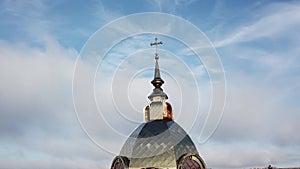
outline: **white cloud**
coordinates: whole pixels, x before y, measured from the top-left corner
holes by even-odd
[[[227,97],[226,108],[221,122],[217,130],[207,144],[201,146],[204,150],[204,158],[206,155],[209,167],[218,168],[238,168],[265,167],[270,164],[280,167],[291,167],[300,165],[295,159],[299,158],[300,143],[300,138],[297,132],[300,128],[296,119],[299,119],[299,105],[295,103],[299,96],[299,48],[299,36],[296,32],[300,24],[299,20],[299,3],[294,2],[292,3],[274,3],[260,10],[257,14],[262,16],[258,20],[252,21],[245,21],[232,31],[224,34],[223,38],[215,43],[222,59],[226,71],[227,91]]]
[[[148,1],[154,8],[159,10],[159,12],[165,12],[172,13],[176,13],[176,10],[179,8],[191,5],[193,3],[198,0],[167,0],[163,1],[157,0],[151,0],[153,1]]]
[[[122,16],[122,14],[115,10],[111,9],[107,9],[107,8],[101,1],[97,1],[95,5],[92,8],[92,14],[96,16],[101,22],[105,23],[113,21],[113,20],[118,18]]]
[[[252,75],[246,75],[241,72],[227,72],[227,78],[228,86],[226,108],[221,122],[213,136],[208,142],[202,145],[198,145],[200,153],[206,159],[209,167],[216,168],[239,168],[264,167],[270,164],[277,166],[288,167],[299,166],[300,164],[295,162],[295,158],[299,157],[300,143],[300,137],[296,133],[300,130],[297,119],[299,119],[299,108],[292,108],[287,99],[296,99],[289,90],[283,90],[275,81],[271,84],[260,80],[260,78]]]
[[[300,164],[295,162],[295,158],[299,155],[296,151],[292,152],[276,147],[271,146],[267,144],[266,145],[260,144],[256,144],[252,142],[234,143],[228,144],[224,144],[209,142],[204,145],[199,147],[200,153],[204,158],[206,164],[209,168],[222,169],[226,168],[230,169],[234,168],[236,169],[243,168],[266,167],[271,164],[272,166],[281,167],[290,167],[297,166]]]
[[[41,0],[26,1],[10,0],[4,0],[2,3],[4,10],[5,8],[4,12],[10,13],[15,16],[26,18],[27,17],[40,17],[41,15],[41,11],[45,10],[46,7],[45,6]],[[29,8],[33,10],[28,10]]]
[[[281,3],[275,4],[277,3],[271,5],[261,13],[262,17],[255,21],[251,23],[247,22],[243,25],[236,28],[230,33],[226,35],[223,39],[217,41],[215,44],[216,47],[220,47],[232,44],[251,41],[262,38],[269,38],[271,39],[280,37],[293,36],[293,30],[297,29],[300,25],[300,13],[299,15],[300,7],[300,3]]]
[[[89,165],[92,168],[98,168],[102,165],[107,165],[107,161],[100,159],[112,156],[97,148],[83,133],[78,123],[73,109],[72,98],[72,82],[73,68],[77,53],[75,50],[62,48],[54,39],[48,39],[45,50],[28,46],[22,42],[14,44],[4,41],[0,42],[1,61],[0,64],[0,75],[1,83],[0,87],[1,113],[0,126],[1,144],[0,149],[1,162],[2,167],[11,168],[78,168],[84,168]]]

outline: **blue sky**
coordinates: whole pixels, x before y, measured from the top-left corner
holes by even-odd
[[[69,168],[109,168],[112,160],[131,131],[143,120],[142,109],[148,102],[147,97],[152,89],[150,84],[153,65],[153,58],[145,56],[153,51],[148,44],[154,40],[151,34],[141,35],[131,37],[116,45],[107,55],[95,76],[95,96],[110,127],[104,125],[103,119],[90,118],[88,110],[89,102],[82,99],[87,114],[81,114],[82,122],[87,122],[94,141],[110,150],[104,151],[87,136],[79,124],[73,105],[72,80],[77,58],[84,45],[94,33],[120,17],[141,12],[160,12],[175,15],[188,21],[202,31],[215,47],[221,60],[226,76],[226,97],[224,113],[216,131],[205,143],[199,142],[199,134],[211,101],[211,86],[208,73],[201,60],[189,53],[185,53],[184,45],[169,37],[156,35],[166,43],[160,47],[161,56],[160,64],[165,82],[164,88],[173,107],[175,119],[191,136],[209,168],[240,168],[263,167],[270,164],[280,167],[300,167],[300,147],[299,123],[300,115],[300,79],[299,74],[300,66],[300,34],[300,1],[204,1],[200,0],[132,1],[52,1],[44,0],[22,1],[5,0],[0,2],[0,81],[0,166],[4,168]],[[125,75],[137,73],[133,81]],[[85,65],[86,72],[90,71],[89,65]],[[192,125],[188,122],[197,119]],[[142,53],[145,58],[140,59]],[[126,91],[125,95],[119,94]],[[187,112],[192,113],[186,116]]]

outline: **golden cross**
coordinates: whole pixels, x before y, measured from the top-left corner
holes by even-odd
[[[151,43],[150,42],[150,46],[156,45],[156,49],[155,58],[156,59],[160,58],[158,56],[158,45],[163,44],[163,43],[161,40],[159,43],[157,38],[155,38],[155,42]]]

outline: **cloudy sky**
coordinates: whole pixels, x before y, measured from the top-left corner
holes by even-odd
[[[0,116],[0,168],[10,169],[55,168],[73,169],[77,168],[108,169],[112,160],[132,130],[143,121],[142,109],[148,102],[147,97],[152,89],[150,82],[154,64],[153,57],[154,49],[148,45],[156,36],[165,42],[160,48],[162,76],[166,83],[163,87],[168,95],[174,111],[174,118],[191,136],[209,168],[239,168],[262,167],[270,164],[280,167],[300,167],[300,108],[299,104],[300,96],[300,1],[271,1],[267,0],[255,1],[207,1],[199,0],[107,1],[94,0],[88,1],[59,1],[37,0],[30,1],[12,0],[2,0],[0,4]],[[113,45],[105,56],[95,53],[98,58],[85,58],[79,53],[90,46],[86,43],[111,24],[118,22],[118,18],[132,14],[145,12],[160,12],[174,15],[199,29],[215,48],[223,67],[213,70],[208,66],[212,53],[198,57],[194,52],[190,52],[192,48],[171,36],[149,33],[130,36]],[[218,83],[220,79],[226,82],[226,97],[224,111],[219,112],[216,122],[216,130],[207,140],[200,136],[215,101],[213,84]],[[121,25],[118,31],[132,31],[131,25]],[[225,80],[217,76],[210,72],[225,73]],[[143,20],[155,26],[159,19]],[[168,32],[167,27],[157,27],[157,32]],[[90,108],[93,101],[97,104],[97,111]],[[220,103],[214,105],[223,109],[222,94]],[[105,41],[109,42],[110,38],[99,38],[98,42]],[[83,61],[96,59],[93,65]],[[191,35],[189,31],[183,31],[187,37]],[[94,80],[92,86],[88,85],[90,79]]]

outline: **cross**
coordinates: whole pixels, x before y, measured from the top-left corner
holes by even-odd
[[[155,42],[154,43],[150,43],[150,46],[156,45],[156,49],[155,58],[156,59],[160,58],[158,56],[158,45],[163,44],[163,42],[162,41],[158,42],[157,40],[159,39],[155,38]]]

